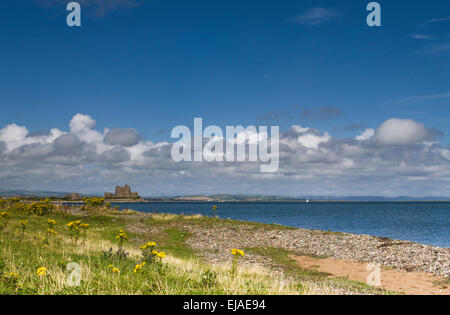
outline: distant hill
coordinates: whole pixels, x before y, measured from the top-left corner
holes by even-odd
[[[311,200],[330,201],[355,201],[366,202],[370,201],[375,202],[386,202],[393,201],[391,202],[400,201],[450,201],[450,197],[434,196],[415,197],[407,196],[390,197],[376,196],[342,196],[338,197],[334,196],[309,196],[305,197]]]
[[[370,201],[377,202],[400,201],[450,201],[450,197],[437,197],[433,196],[417,197],[403,196],[393,197],[371,196],[331,196],[309,195],[296,197],[276,196],[252,195],[237,195],[216,194],[212,195],[195,195],[164,197],[143,197],[147,200],[190,201],[209,201],[213,202],[222,201],[268,201],[304,201],[308,199],[312,201],[341,201],[366,202]],[[45,197],[63,198],[72,193],[73,192],[60,192],[40,190],[0,190],[0,197],[7,197],[19,196],[24,197],[36,197],[40,198]],[[96,194],[81,194],[84,196],[96,196]]]
[[[3,197],[12,197],[16,196],[25,197],[36,197],[40,198],[47,197],[59,198],[63,198],[67,195],[71,194],[71,192],[57,192],[53,191],[35,190],[0,190],[0,196]],[[86,196],[90,196],[92,195],[84,194],[82,195]]]
[[[372,196],[317,196],[311,195],[295,197],[275,196],[247,195],[234,195],[219,194],[215,195],[197,195],[183,196],[169,197],[161,198],[168,200],[201,201],[268,201],[266,202],[275,201],[303,201],[307,200],[314,201],[340,201],[367,202],[372,201],[372,202],[419,201],[450,201],[450,197],[437,197],[433,196],[417,197],[404,196],[394,197]],[[145,198],[149,200],[154,198]]]
[[[203,195],[205,196],[200,195],[196,195],[194,196],[179,196],[171,198],[171,199],[175,199],[184,200],[191,199],[204,200],[204,199],[208,200],[212,200],[235,201],[239,201],[258,200],[265,201],[265,200],[269,201],[278,200],[296,200],[299,198],[294,198],[278,196],[264,196],[242,195]]]

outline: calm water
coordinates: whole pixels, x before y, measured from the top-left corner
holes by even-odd
[[[265,223],[275,223],[288,226],[310,229],[373,235],[445,247],[450,247],[450,203],[436,202],[382,202],[342,203],[333,202],[319,203],[293,203],[271,202],[265,203],[239,202],[217,203],[183,202],[156,202],[152,203],[128,203],[117,204],[122,209],[127,208],[147,212],[182,214],[200,214],[210,216],[212,205],[218,205],[218,217]]]

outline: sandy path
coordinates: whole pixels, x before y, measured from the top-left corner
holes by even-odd
[[[443,289],[437,286],[433,285],[434,281],[444,280],[443,279],[429,274],[417,272],[409,272],[393,269],[389,269],[381,268],[381,288],[392,291],[401,292],[410,295],[450,295],[450,288]],[[368,269],[368,264],[354,261],[328,258],[324,259],[313,258],[308,256],[292,256],[299,264],[300,268],[320,271],[329,273],[336,277],[346,277],[352,280],[367,283],[367,278],[371,272]]]

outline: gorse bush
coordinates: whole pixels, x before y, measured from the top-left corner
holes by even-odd
[[[84,197],[83,200],[83,205],[80,210],[83,210],[91,212],[100,212],[105,211],[105,212],[111,209],[111,205],[110,203],[106,203],[104,198],[95,198],[97,197],[92,198],[88,198]]]
[[[40,216],[49,214],[50,213],[51,213],[54,208],[54,206],[51,201],[50,199],[46,199],[42,201],[38,203],[39,202],[35,202],[31,204],[31,209],[32,213],[33,213]]]
[[[49,198],[45,199],[38,202],[34,202],[30,203],[26,202],[22,202],[20,198],[14,197],[7,200],[3,200],[5,199],[0,200],[0,207],[1,207],[10,211],[25,215],[30,214],[34,214],[40,216],[47,215],[53,212],[55,206]]]

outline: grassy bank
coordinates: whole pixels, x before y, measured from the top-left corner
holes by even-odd
[[[280,274],[258,264],[243,263],[244,257],[237,259],[235,273],[232,266],[235,258],[230,252],[232,244],[222,252],[230,256],[227,263],[215,265],[201,258],[201,252],[190,247],[187,242],[191,236],[189,232],[180,228],[178,223],[206,226],[222,224],[235,228],[245,225],[253,225],[267,229],[285,229],[280,226],[216,219],[199,216],[187,216],[144,214],[127,211],[121,212],[105,209],[54,209],[35,214],[5,207],[7,214],[1,219],[0,248],[0,294],[263,294],[329,294],[354,293],[386,293],[362,284],[343,279],[332,279],[326,274],[298,269],[289,258],[289,253],[275,248],[249,248],[243,250],[260,254],[285,271]],[[155,242],[157,246],[151,246],[145,250],[140,247],[149,242]],[[153,249],[161,255],[152,254]],[[79,229],[72,228],[78,224]]]

